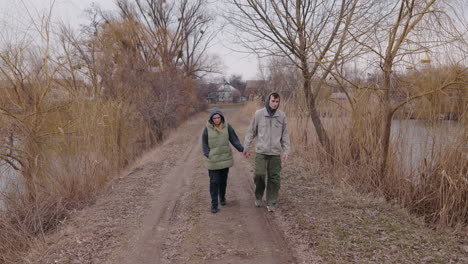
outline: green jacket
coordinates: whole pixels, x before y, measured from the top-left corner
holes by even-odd
[[[228,124],[226,123],[221,124],[222,128],[221,132],[216,131],[213,124],[207,121],[206,128],[207,128],[209,152],[208,157],[205,161],[205,167],[209,170],[218,170],[226,168],[229,168],[233,166],[233,159],[232,150],[229,143],[229,139]]]

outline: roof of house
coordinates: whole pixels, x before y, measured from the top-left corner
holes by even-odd
[[[238,90],[229,84],[227,83],[220,85],[217,90],[220,92],[223,91],[229,91],[233,92],[238,91]]]

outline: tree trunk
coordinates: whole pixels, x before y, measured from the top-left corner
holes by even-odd
[[[388,157],[390,141],[391,131],[391,127],[392,117],[393,115],[390,108],[390,104],[385,107],[385,111],[384,116],[385,116],[383,125],[382,144],[383,149],[382,152],[381,175],[381,179],[383,178],[386,172],[387,168]],[[379,183],[380,185],[380,181],[379,179]]]
[[[333,162],[333,150],[329,138],[325,129],[324,128],[317,110],[316,106],[315,97],[311,90],[310,84],[311,82],[309,78],[305,78],[303,84],[303,88],[306,96],[308,107],[310,117],[314,125],[319,141]]]
[[[383,112],[384,118],[382,128],[383,129],[382,134],[381,142],[382,146],[382,152],[380,172],[381,174],[380,179],[382,179],[386,173],[387,167],[389,149],[391,132],[391,124],[393,113],[391,107],[391,101],[390,94],[391,84],[392,60],[389,58],[384,66],[384,96],[383,100],[384,106],[384,114]]]

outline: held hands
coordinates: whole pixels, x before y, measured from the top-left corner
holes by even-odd
[[[243,154],[245,158],[248,158],[250,156],[250,152],[246,151],[244,151]]]

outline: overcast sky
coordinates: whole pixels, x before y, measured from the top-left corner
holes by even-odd
[[[38,13],[42,14],[46,13],[47,9],[52,1],[50,0],[0,0],[0,31],[5,32],[4,29],[13,25],[19,25],[24,30],[29,26],[28,22],[29,20],[26,11],[25,4],[33,17],[38,17]],[[209,52],[219,55],[223,62],[222,70],[225,71],[224,75],[228,77],[232,74],[238,74],[242,75],[244,80],[255,79],[257,71],[257,61],[253,55],[248,55],[233,51],[228,48],[229,44],[222,38],[222,34],[218,34],[219,38],[215,40],[212,47]],[[103,10],[116,10],[114,0],[56,0],[55,3],[52,16],[54,21],[62,21],[77,28],[82,24],[87,22],[86,17],[83,13],[85,9],[91,7],[92,3],[97,3]]]
[[[24,30],[31,26],[26,12],[28,9],[32,16],[38,18],[40,13],[44,14],[53,0],[0,0],[0,38],[8,34],[8,30],[13,25],[19,25]],[[238,74],[242,75],[244,80],[256,79],[258,66],[257,60],[254,55],[249,55],[233,51],[233,46],[224,38],[222,33],[220,33],[209,52],[217,55],[222,59],[224,75],[228,77],[232,74]],[[93,2],[96,3],[104,10],[117,10],[113,0],[56,0],[53,13],[53,17],[54,21],[62,21],[78,28],[80,24],[89,22],[84,14],[84,10],[92,6]],[[464,11],[465,21],[468,21],[468,0],[454,0],[464,4]],[[10,33],[10,37],[15,35],[15,33]]]

